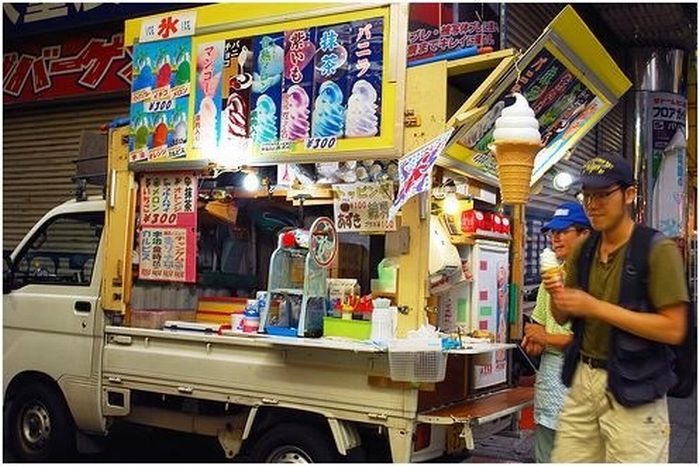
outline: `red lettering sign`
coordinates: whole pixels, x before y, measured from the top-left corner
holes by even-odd
[[[131,80],[131,50],[124,48],[123,33],[114,31],[74,35],[44,39],[44,42],[30,42],[17,46],[6,46],[9,51],[3,53],[4,80],[3,85],[3,100],[5,104],[42,100],[47,100],[91,93],[104,92],[129,91]]]

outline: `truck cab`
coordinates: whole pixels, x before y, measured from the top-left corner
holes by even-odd
[[[101,413],[100,370],[104,322],[99,300],[102,275],[102,242],[106,202],[100,198],[91,198],[85,202],[69,201],[48,212],[30,231],[5,261],[3,292],[3,376],[5,427],[11,443],[24,459],[43,461],[75,444],[73,425],[79,425],[84,432],[102,433],[106,430],[105,420]]]

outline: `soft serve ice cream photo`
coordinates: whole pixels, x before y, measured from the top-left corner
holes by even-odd
[[[496,120],[494,134],[494,141],[491,147],[497,162],[502,197],[504,204],[525,204],[528,200],[530,181],[535,157],[542,147],[539,123],[523,94],[515,93],[515,104],[505,107],[502,111],[500,117]]]

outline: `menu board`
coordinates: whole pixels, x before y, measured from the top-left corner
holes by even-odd
[[[171,173],[149,173],[141,176],[139,190],[139,278],[146,280],[185,282],[196,282],[196,259],[198,178],[193,172],[173,172]]]
[[[134,162],[186,157],[186,147],[188,142],[189,98],[191,83],[191,37],[175,39],[134,45],[134,53],[130,116],[129,161]]]
[[[539,122],[544,147],[536,156],[532,179],[532,184],[543,175],[550,166],[558,160],[563,152],[579,139],[581,127],[589,124],[595,115],[600,115],[605,106],[603,101],[550,51],[543,47],[522,69],[519,79],[495,98],[488,112],[459,139],[458,143],[473,152],[467,163],[477,167],[485,174],[494,177],[498,177],[495,161],[488,148],[493,141],[494,124],[504,107],[512,104],[512,93],[520,93],[527,99]]]
[[[345,232],[370,232],[391,231],[395,230],[395,220],[389,217],[389,210],[393,202],[393,183],[361,183],[333,185],[334,197],[334,214],[336,230],[340,233]]]
[[[225,158],[242,152],[248,155],[288,153],[300,145],[309,151],[333,149],[341,139],[375,137],[381,135],[381,108],[384,35],[384,17],[375,17],[355,21],[289,30],[248,37],[217,40],[199,45],[197,60],[197,83],[194,128],[194,147],[200,149],[214,149]]]

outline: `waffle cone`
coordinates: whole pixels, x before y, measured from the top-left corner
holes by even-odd
[[[563,278],[564,266],[562,265],[563,266],[551,267],[541,271],[541,277],[545,278],[550,277],[556,277]]]
[[[530,183],[535,157],[542,147],[541,143],[537,143],[517,141],[499,141],[493,143],[492,148],[497,163],[502,200],[506,204],[525,204],[528,200],[530,188]]]

